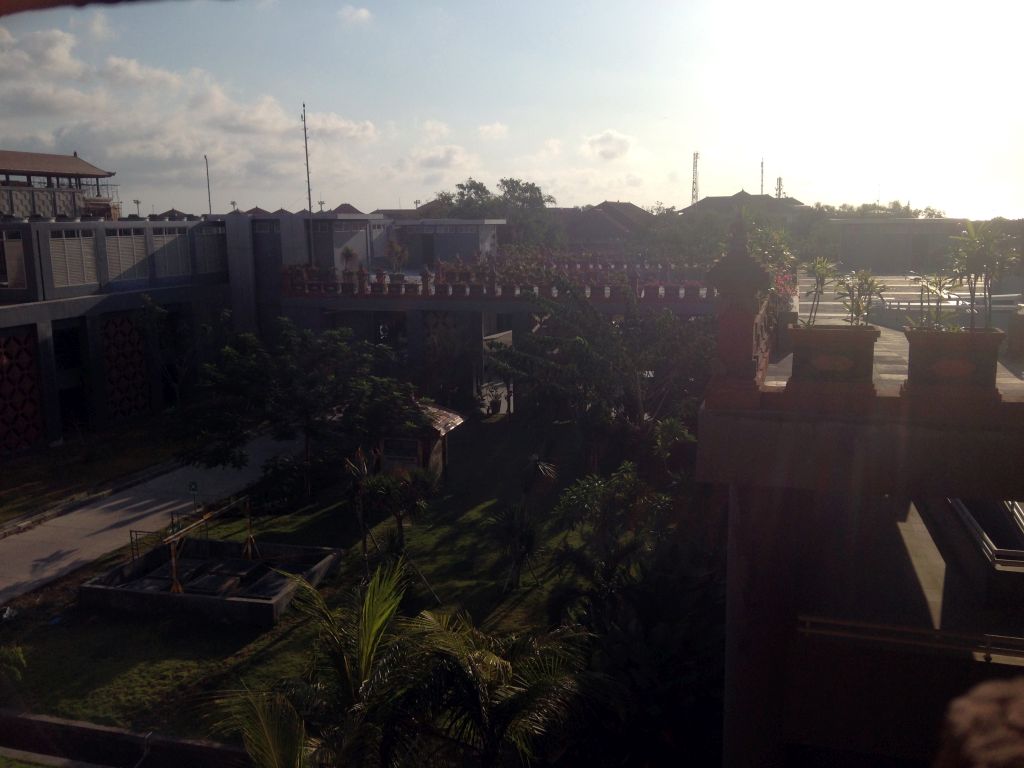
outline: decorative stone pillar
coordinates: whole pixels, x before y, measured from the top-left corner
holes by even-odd
[[[708,281],[718,292],[716,308],[717,330],[717,343],[711,378],[706,391],[706,406],[713,408],[756,408],[759,402],[759,387],[764,370],[758,363],[755,340],[758,317],[763,305],[762,296],[770,285],[770,276],[763,264],[749,253],[744,222],[740,218],[734,224],[728,252],[713,265],[708,274]]]

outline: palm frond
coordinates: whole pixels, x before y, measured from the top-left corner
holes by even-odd
[[[308,737],[303,719],[282,692],[260,692],[244,689],[220,701],[225,717],[218,726],[222,730],[239,733],[255,768],[306,768],[311,765],[309,758],[316,746]]]

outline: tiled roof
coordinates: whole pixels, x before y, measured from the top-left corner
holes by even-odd
[[[103,170],[83,160],[75,155],[70,156],[51,154],[0,150],[0,173],[62,176],[96,178],[105,178],[113,176],[114,172]]]
[[[463,423],[463,418],[458,413],[435,405],[420,402],[419,406],[421,410],[428,418],[434,431],[440,436],[444,436]]]
[[[362,215],[362,212],[349,203],[342,203],[333,209],[333,213],[342,214],[355,214]]]
[[[630,202],[605,201],[594,207],[600,209],[621,224],[632,229],[644,228],[649,225],[653,214]]]

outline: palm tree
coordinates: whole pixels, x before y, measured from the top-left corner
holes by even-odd
[[[223,730],[238,732],[255,768],[312,768],[311,756],[316,744],[308,737],[302,718],[283,692],[263,693],[245,689],[222,703],[224,717],[218,727]]]
[[[294,604],[316,631],[309,669],[302,679],[282,681],[273,692],[241,691],[220,702],[226,714],[222,726],[241,733],[246,748],[258,768],[297,768],[326,765],[393,765],[415,732],[401,716],[402,681],[414,658],[408,646],[400,642],[403,631],[396,612],[406,589],[402,563],[390,568],[377,570],[364,588],[350,591],[339,608],[331,608],[317,590],[298,576]]]
[[[542,634],[514,633],[501,636],[491,635],[476,628],[467,614],[446,615],[425,611],[409,622],[411,635],[427,652],[429,661],[413,702],[431,715],[431,733],[470,756],[483,768],[490,768],[513,754],[523,763],[533,758],[538,743],[569,718],[574,703],[582,693],[586,635],[575,628],[564,627]]]
[[[15,684],[21,681],[23,672],[26,667],[26,660],[22,649],[16,645],[0,646],[0,703],[5,698]]]
[[[527,504],[508,504],[489,516],[488,524],[495,540],[510,559],[509,570],[503,586],[503,591],[515,590],[519,587],[523,568],[528,567],[539,585],[539,580],[533,568],[533,560],[540,552],[540,533],[538,523],[531,517]]]
[[[576,629],[562,628],[549,633],[494,636],[475,628],[467,616],[422,612],[413,619],[404,619],[397,613],[405,591],[404,563],[378,569],[365,587],[349,593],[339,608],[331,608],[315,588],[299,578],[295,604],[315,630],[311,667],[301,680],[284,681],[268,694],[243,690],[224,701],[226,726],[239,732],[257,768],[304,768],[308,766],[385,766],[463,763],[468,756],[487,768],[512,753],[529,760],[541,738],[566,719],[580,689],[585,636]]]

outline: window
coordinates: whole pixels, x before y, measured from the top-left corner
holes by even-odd
[[[0,232],[0,288],[21,289],[27,287],[21,231]]]
[[[340,221],[336,221],[334,225],[335,231],[354,232],[360,232],[365,231],[365,223],[361,221],[349,221],[344,220]]]
[[[146,260],[144,230],[122,229],[106,229],[106,254],[109,279],[113,281],[140,279],[148,279],[148,267]]]
[[[196,236],[195,240],[197,271],[200,274],[227,272],[227,254],[225,229],[223,225],[202,227],[195,230]]]
[[[93,284],[98,282],[97,276],[94,238],[83,238],[79,230],[50,230],[50,260],[52,269],[54,286],[59,288]]]
[[[182,234],[178,234],[179,231],[184,232],[183,228],[159,228],[159,232],[154,229],[153,240],[153,255],[157,277],[170,277],[183,276],[191,274],[191,268],[188,245],[188,239]]]

